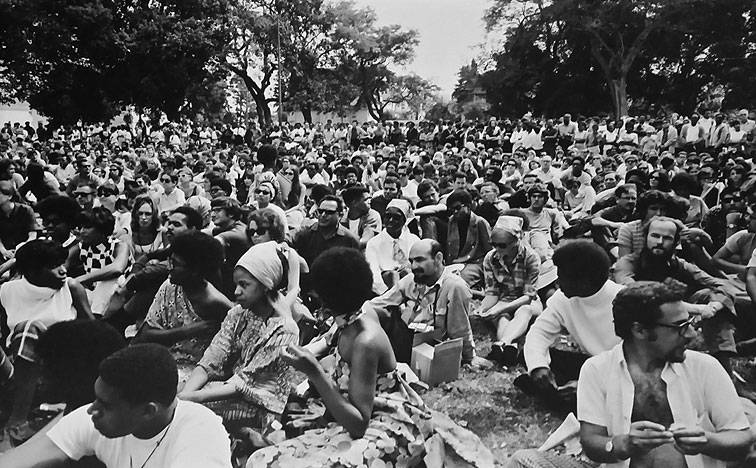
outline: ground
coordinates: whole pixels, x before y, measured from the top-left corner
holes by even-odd
[[[423,394],[424,401],[432,408],[447,414],[454,420],[477,434],[485,445],[492,451],[498,466],[506,466],[506,460],[517,450],[524,448],[537,448],[545,441],[549,433],[558,427],[562,421],[561,416],[552,413],[537,401],[518,390],[513,384],[513,380],[526,370],[522,367],[505,368],[497,366],[490,369],[480,370],[462,369],[460,378],[454,382],[439,385]],[[474,319],[473,328],[478,356],[486,356],[490,350],[491,334],[484,324]]]

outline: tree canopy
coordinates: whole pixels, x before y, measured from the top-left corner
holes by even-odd
[[[566,111],[591,112],[612,112],[616,115],[626,115],[630,105],[643,108],[662,106],[688,112],[694,110],[706,89],[720,86],[730,94],[745,97],[753,87],[753,80],[745,70],[753,68],[753,3],[745,0],[566,0],[517,2],[513,0],[495,0],[485,17],[490,31],[503,30],[506,38],[501,49],[493,57],[495,66],[480,77],[494,112],[520,114],[530,110],[542,113],[556,114]]]

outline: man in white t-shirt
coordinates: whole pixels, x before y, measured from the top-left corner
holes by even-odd
[[[135,467],[154,468],[231,468],[231,457],[229,440],[220,417],[201,405],[176,399],[177,376],[176,363],[167,348],[154,344],[140,344],[123,349],[104,359],[99,368],[100,375],[95,384],[96,399],[91,405],[80,407],[64,417],[44,436],[34,438],[20,447],[0,456],[0,466],[18,468],[42,466],[67,466],[68,460],[78,460],[85,456],[94,456],[110,468]]]

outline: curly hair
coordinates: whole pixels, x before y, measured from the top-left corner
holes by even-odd
[[[187,263],[189,269],[199,272],[206,280],[215,280],[223,262],[223,249],[221,244],[216,239],[209,235],[198,231],[189,231],[175,236],[171,243],[171,250],[172,254],[180,258]]]
[[[372,294],[372,274],[369,265],[361,252],[355,249],[343,247],[335,247],[325,251],[317,257],[313,263],[310,274],[313,287],[325,305],[337,315],[343,315],[356,311]]]
[[[15,256],[16,264],[16,268],[21,274],[25,276],[43,269],[53,269],[65,263],[68,256],[68,250],[55,241],[36,239],[25,243],[18,249]]]
[[[109,385],[115,388],[123,399],[132,404],[155,402],[165,405],[171,404],[175,398],[178,381],[178,373],[175,360],[168,349],[161,345],[148,343],[133,345],[122,349],[112,354],[102,361],[99,367],[100,378]]]
[[[647,281],[637,281],[630,284],[618,293],[613,301],[613,313],[615,332],[620,338],[627,339],[633,338],[631,332],[633,323],[639,323],[646,327],[652,327],[662,316],[660,309],[661,305],[674,302],[682,301],[686,294],[686,287],[683,283],[670,278],[663,282]]]

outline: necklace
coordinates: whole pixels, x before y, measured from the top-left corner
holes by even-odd
[[[139,468],[144,468],[147,463],[154,454],[158,448],[165,438],[169,430],[175,415],[175,409],[174,414],[171,419],[163,434],[154,447],[148,456]],[[130,468],[133,468],[133,460],[130,454]]]

